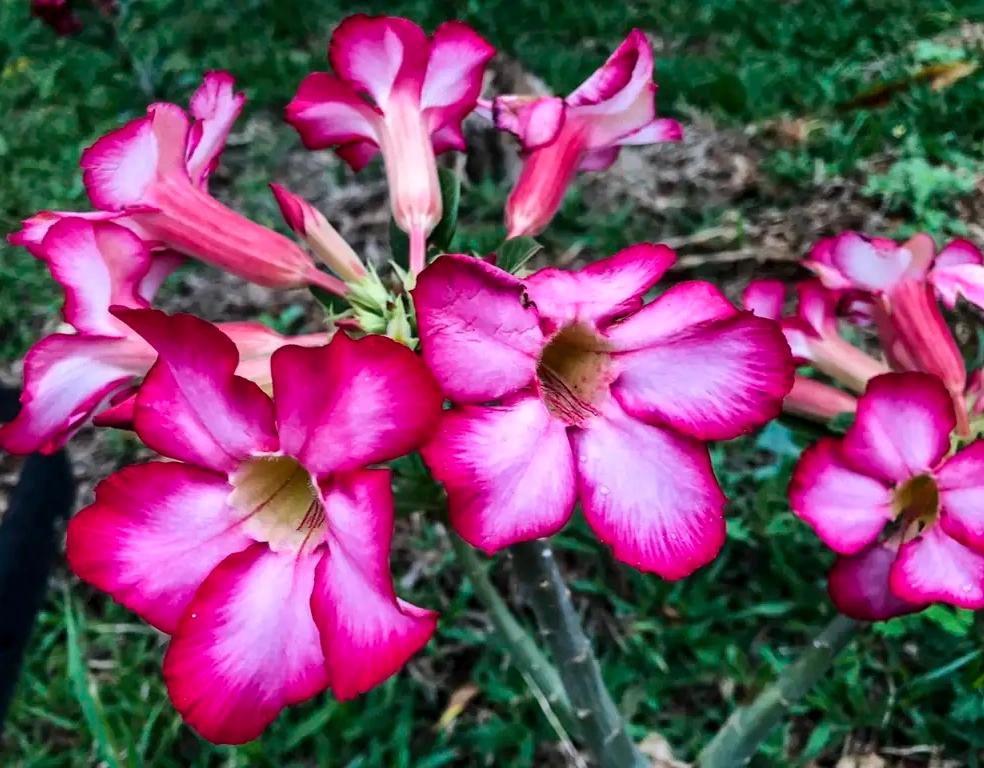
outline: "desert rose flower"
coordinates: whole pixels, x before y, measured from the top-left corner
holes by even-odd
[[[682,578],[716,557],[725,537],[724,498],[711,469],[705,441],[732,438],[775,418],[792,383],[793,364],[779,324],[738,310],[713,286],[702,281],[678,284],[644,307],[642,297],[676,259],[666,246],[635,245],[575,273],[546,268],[522,280],[486,262],[463,255],[442,255],[420,275],[413,294],[423,355],[453,407],[445,413],[435,438],[422,449],[429,468],[447,490],[452,524],[469,543],[490,553],[514,543],[552,535],[565,525],[579,499],[590,526],[621,561],[670,579]]]
[[[615,162],[622,146],[678,141],[682,138],[682,129],[675,120],[656,118],[656,86],[653,80],[654,60],[651,46],[643,31],[634,29],[603,66],[566,98],[552,97],[500,96],[490,103],[481,103],[479,112],[492,120],[498,128],[512,133],[519,139],[525,154],[525,161],[519,178],[507,202],[506,217],[508,236],[535,235],[543,231],[559,209],[566,191],[578,171],[604,170]]]
[[[415,274],[423,268],[426,256],[426,238],[442,217],[442,205],[435,155],[450,149],[465,150],[461,122],[474,108],[481,89],[484,68],[496,50],[461,21],[442,23],[429,38],[421,28],[405,18],[356,14],[345,19],[334,31],[327,54],[334,74],[313,73],[303,80],[285,115],[308,149],[332,148],[356,172],[365,166],[379,151],[384,158],[394,219],[410,239],[410,265]]]
[[[244,102],[244,94],[234,92],[232,77],[224,72],[209,72],[190,101],[191,117],[176,104],[160,103],[150,106],[145,115],[102,137],[84,151],[80,163],[88,196],[99,211],[81,214],[95,220],[110,219],[133,230],[153,246],[195,258],[263,286],[281,288],[313,284],[340,295],[346,291],[343,282],[318,270],[310,258],[291,240],[236,213],[207,193],[207,178],[216,165],[227,135]],[[10,242],[34,251],[49,225],[62,217],[80,215],[66,212],[43,212],[24,222],[22,230],[9,237]]]
[[[148,446],[171,460],[127,467],[98,485],[95,503],[81,511],[68,526],[67,556],[73,571],[172,637],[162,667],[170,698],[190,726],[214,743],[242,743],[257,737],[285,706],[299,703],[329,687],[338,699],[351,698],[385,681],[430,639],[437,614],[402,601],[395,595],[389,562],[394,516],[389,470],[366,468],[416,449],[431,433],[441,410],[441,395],[422,361],[404,346],[375,335],[355,341],[339,332],[326,347],[282,347],[271,358],[273,399],[253,383],[234,374],[240,362],[234,343],[210,324],[188,315],[168,316],[154,310],[128,310],[119,315],[160,354],[138,393],[133,427]]]
[[[791,510],[814,528],[826,545],[851,560],[838,562],[830,588],[838,605],[850,615],[871,620],[914,610],[936,601],[972,609],[984,607],[984,444],[978,440],[952,454],[950,441],[957,422],[951,398],[940,379],[925,373],[907,372],[874,377],[858,403],[856,420],[842,438],[824,438],[804,452],[793,474],[789,491]],[[887,538],[880,539],[889,525]]]
[[[24,361],[24,388],[19,416],[0,428],[0,447],[13,454],[54,451],[94,417],[105,417],[101,423],[123,426],[128,425],[126,399],[158,356],[147,342],[114,316],[110,308],[146,308],[170,267],[165,256],[151,254],[144,242],[128,229],[111,222],[69,217],[52,224],[37,250],[66,294],[63,313],[68,329],[44,337],[27,354]],[[240,375],[262,382],[269,379],[269,359],[273,351],[287,343],[304,345],[323,344],[323,333],[287,339],[258,323],[228,323],[218,326],[239,349],[242,356]]]

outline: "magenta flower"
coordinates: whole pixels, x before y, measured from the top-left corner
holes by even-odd
[[[423,356],[454,406],[446,412],[435,437],[422,451],[431,471],[447,490],[452,525],[469,543],[488,552],[555,533],[566,524],[578,499],[592,528],[621,561],[673,580],[687,575],[716,557],[725,537],[724,497],[715,479],[704,441],[732,438],[775,418],[792,383],[792,362],[778,324],[735,309],[717,289],[705,282],[686,282],[672,287],[648,306],[641,300],[676,258],[666,246],[636,245],[574,273],[548,268],[521,280],[481,260],[461,255],[443,255],[422,273],[413,292]]]
[[[110,308],[147,308],[157,289],[177,260],[166,255],[152,255],[143,241],[128,229],[111,222],[69,216],[51,224],[42,242],[35,248],[65,292],[64,317],[70,328],[43,338],[27,353],[24,363],[24,385],[19,416],[0,428],[0,447],[13,454],[49,453],[60,447],[93,417],[105,419],[100,423],[122,426],[129,424],[129,395],[157,358],[155,350],[114,315]],[[235,343],[243,358],[240,374],[260,383],[269,379],[269,359],[273,351],[287,343],[307,345],[324,343],[322,334],[285,339],[259,323],[224,323],[219,328]]]
[[[240,361],[234,344],[211,324],[185,314],[171,317],[154,310],[129,310],[119,314],[160,356],[138,393],[134,419],[135,432],[154,450],[172,460],[127,467],[98,485],[94,504],[82,510],[68,526],[67,560],[76,573],[172,637],[164,661],[165,682],[174,705],[190,725],[213,743],[242,743],[257,737],[285,706],[301,702],[330,686],[337,699],[349,699],[383,682],[429,641],[437,615],[396,598],[388,561],[394,522],[389,470],[366,468],[413,450],[431,434],[441,411],[441,396],[425,365],[409,349],[381,336],[353,340],[339,332],[328,345],[316,348],[282,347],[272,357],[273,398],[234,373]]]
[[[938,601],[973,609],[984,607],[984,444],[981,440],[951,454],[951,437],[957,423],[952,400],[940,379],[924,373],[893,373],[873,378],[858,404],[856,420],[842,439],[824,438],[804,452],[792,476],[789,493],[792,511],[812,526],[829,548],[854,559],[838,563],[830,588],[842,610],[860,618],[883,617]],[[879,542],[880,536],[891,523],[890,536]]]
[[[287,121],[297,130],[308,149],[332,149],[357,172],[381,151],[389,183],[391,205],[397,225],[411,237],[411,270],[416,274],[425,266],[426,238],[442,217],[442,205],[435,155],[450,149],[466,150],[460,123],[474,108],[481,90],[484,69],[496,50],[462,22],[452,21],[441,24],[430,38],[420,27],[405,18],[359,14],[347,17],[334,31],[327,56],[335,74],[313,73],[305,78],[287,109]]]
[[[22,230],[8,238],[12,244],[24,246],[34,253],[50,224],[66,215],[97,220],[110,219],[135,231],[156,249],[166,249],[199,259],[262,286],[287,287],[315,284],[340,295],[346,291],[342,281],[319,271],[302,249],[283,236],[248,219],[215,200],[207,191],[207,180],[217,161],[227,136],[244,103],[244,95],[233,91],[233,78],[226,72],[209,72],[190,101],[191,117],[176,104],[160,103],[150,106],[145,115],[100,138],[82,154],[83,181],[91,201],[100,211],[87,213],[43,212],[24,222]]]
[[[492,119],[496,127],[514,134],[519,140],[525,153],[523,169],[508,200],[506,212],[507,236],[535,235],[543,231],[559,209],[566,191],[578,171],[604,170],[616,162],[622,146],[682,140],[682,127],[674,120],[657,118],[655,102],[656,85],[653,81],[654,59],[651,46],[643,31],[634,29],[603,66],[566,98],[552,97],[500,96],[490,104],[481,104],[481,113]]]

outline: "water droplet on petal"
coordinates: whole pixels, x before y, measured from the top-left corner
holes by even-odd
[[[965,583],[962,587],[962,591],[963,593],[968,594],[972,592],[973,590],[973,585],[970,583]]]
[[[193,619],[197,618],[197,613],[192,613],[190,617]]]
[[[610,493],[610,489],[606,486],[602,486],[599,488],[599,492],[603,495],[607,495]]]

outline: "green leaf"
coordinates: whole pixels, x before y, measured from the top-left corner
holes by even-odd
[[[515,273],[527,263],[543,247],[532,237],[520,236],[505,241],[497,251],[496,266],[510,273]]]
[[[973,626],[975,614],[971,611],[952,608],[940,604],[936,604],[927,609],[923,614],[924,618],[934,623],[946,632],[955,636],[966,636]]]
[[[845,412],[839,414],[829,421],[828,424],[830,431],[841,434],[845,433],[848,428],[853,424],[855,417],[855,412]]]
[[[460,179],[456,173],[447,169],[439,168],[438,170],[441,193],[442,217],[428,238],[428,244],[441,253],[447,252],[450,248],[456,230],[458,218],[460,201]]]

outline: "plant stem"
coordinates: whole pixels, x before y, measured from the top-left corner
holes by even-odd
[[[579,733],[579,727],[559,673],[551,664],[513,615],[496,588],[488,577],[485,564],[480,559],[473,548],[456,534],[452,532],[449,538],[459,563],[471,582],[476,595],[486,608],[494,626],[503,643],[507,648],[513,662],[531,685],[536,687],[543,696],[543,701],[550,709],[548,716],[553,715],[567,733],[576,737]]]
[[[578,731],[582,740],[602,768],[651,768],[651,764],[638,750],[625,729],[621,716],[604,683],[599,666],[570,598],[570,593],[556,564],[551,548],[541,540],[514,545],[511,550],[514,572],[526,590],[540,629],[540,634],[559,668],[560,676],[567,691],[579,726]]]
[[[747,706],[736,709],[702,752],[697,765],[701,768],[728,768],[745,765],[755,754],[761,744],[772,730],[788,712],[792,705],[804,696],[826,672],[834,659],[854,638],[863,624],[839,615],[829,623],[801,653],[797,659],[783,670],[772,684],[764,690]]]

